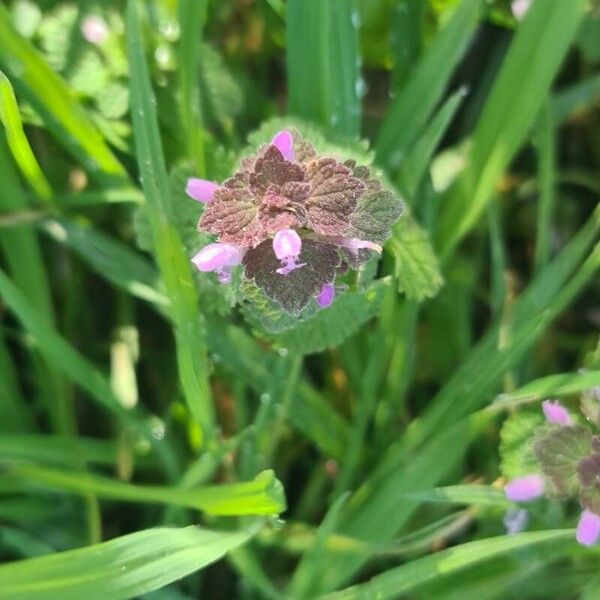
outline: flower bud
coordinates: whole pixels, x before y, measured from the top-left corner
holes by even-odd
[[[581,515],[576,532],[576,538],[579,543],[586,546],[594,545],[600,538],[600,516],[588,510],[584,510]]]
[[[542,496],[544,491],[544,482],[542,476],[538,474],[531,474],[526,476],[513,479],[505,485],[504,490],[507,499],[514,502],[525,502],[530,501]]]
[[[323,286],[319,294],[315,299],[318,305],[322,308],[326,308],[331,305],[334,299],[335,295],[335,289],[334,285],[330,283],[323,284]]]
[[[212,243],[201,249],[191,260],[199,270],[203,272],[222,271],[224,268],[233,266],[240,263],[241,259],[241,254],[237,247],[227,243]]]
[[[551,423],[566,426],[571,424],[571,418],[566,408],[560,404],[558,400],[553,401],[547,400],[542,403],[542,410],[547,421]]]
[[[186,187],[186,192],[190,197],[199,202],[204,203],[211,201],[215,192],[220,187],[216,183],[207,180],[195,178],[189,178]]]

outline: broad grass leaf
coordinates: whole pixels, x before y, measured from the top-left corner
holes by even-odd
[[[0,589],[5,600],[46,600],[51,597],[63,600],[102,600],[108,598],[115,600],[131,598],[160,588],[218,560],[229,551],[244,544],[253,534],[253,530],[225,532],[214,531],[193,526],[185,528],[164,528],[150,529],[123,536],[101,544],[7,564],[0,566]]]

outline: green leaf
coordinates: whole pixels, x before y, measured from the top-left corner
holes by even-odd
[[[10,17],[5,8],[0,7],[0,62],[10,77],[17,90],[23,93],[44,119],[45,123],[53,132],[61,143],[78,158],[93,175],[100,174],[121,179],[125,177],[125,170],[105,143],[101,135],[90,120],[84,109],[75,98],[72,91],[60,76],[56,74],[42,58],[29,41],[19,36],[10,26]]]
[[[365,583],[323,596],[321,600],[366,600],[370,598],[378,598],[378,600],[386,600],[399,597],[407,592],[415,590],[421,585],[438,577],[448,575],[470,566],[493,558],[500,555],[536,545],[549,545],[556,548],[557,553],[565,553],[570,549],[566,541],[573,537],[573,530],[556,530],[525,533],[511,536],[502,536],[467,543],[411,562],[383,573]]]
[[[198,313],[198,300],[193,281],[190,263],[185,254],[181,239],[174,225],[173,210],[170,200],[168,179],[158,126],[154,94],[151,87],[145,52],[141,37],[135,0],[129,0],[127,7],[127,23],[128,53],[131,72],[131,97],[136,153],[146,199],[146,209],[152,232],[154,250],[167,295],[171,301],[171,313],[175,326],[178,366],[180,379],[189,410],[202,429],[203,435],[210,440],[214,435],[215,419],[211,390],[208,379],[204,333]]]
[[[454,71],[456,66],[467,48],[482,11],[482,0],[462,0],[449,22],[435,37],[427,53],[414,70],[414,74],[396,97],[380,127],[375,146],[378,162],[390,170],[398,168],[410,150],[442,96]]]
[[[485,104],[484,109],[473,136],[468,167],[441,203],[442,210],[438,222],[440,226],[436,236],[436,245],[445,257],[476,223],[490,200],[497,181],[525,140],[552,83],[573,40],[582,17],[586,0],[557,0],[549,4],[542,2],[534,2],[519,27]]]
[[[105,276],[111,282],[121,288],[126,290],[134,296],[150,302],[165,306],[169,305],[168,299],[162,292],[156,269],[147,261],[130,250],[124,245],[99,232],[95,231],[90,227],[78,225],[65,219],[44,220],[39,227],[56,241],[71,248],[85,260],[95,272]]]
[[[398,176],[399,185],[406,197],[413,198],[423,177],[429,169],[431,159],[466,94],[466,89],[461,88],[449,97],[435,115],[412,147],[403,161]]]
[[[556,396],[565,396],[577,394],[600,385],[600,371],[583,371],[576,373],[566,373],[551,375],[532,381],[511,392],[502,394],[490,408],[494,410],[498,408],[503,409],[524,403],[536,402]]]
[[[393,254],[395,261],[395,273],[400,291],[405,293],[408,298],[419,301],[435,296],[443,284],[443,280],[438,263],[427,234],[409,214],[405,214],[398,221],[394,227],[391,239],[387,242],[386,247]]]
[[[470,485],[457,485],[416,492],[408,492],[401,494],[405,497],[423,502],[430,502],[448,504],[463,504],[476,505],[495,506],[507,508],[512,504],[506,498],[502,490],[496,489],[489,486],[472,484]]]
[[[286,5],[286,39],[289,100],[289,112],[351,138],[358,138],[360,126],[360,87],[358,34],[353,13],[353,0],[289,0]]]
[[[353,334],[367,321],[376,315],[379,309],[385,289],[390,285],[390,280],[380,280],[368,289],[360,292],[347,292],[340,295],[329,308],[317,312],[313,317],[282,333],[275,338],[278,344],[293,352],[308,354],[319,352],[327,348],[337,346]]]
[[[10,81],[0,70],[0,120],[4,126],[8,144],[15,161],[37,195],[43,200],[49,200],[52,195],[52,191],[35,157],[23,130],[23,125],[15,96]]]
[[[566,119],[586,109],[591,107],[600,95],[600,75],[596,75],[583,80],[565,88],[559,89],[553,96],[551,100],[551,113],[556,123],[560,123]]]
[[[71,472],[18,463],[5,463],[5,468],[14,477],[46,487],[84,495],[90,492],[107,499],[146,503],[161,503],[189,508],[220,516],[257,515],[277,515],[285,510],[286,504],[283,487],[272,471],[262,471],[253,481],[200,487],[188,489],[169,487],[135,485],[85,473]]]
[[[254,531],[222,532],[207,530],[193,526],[185,528],[161,528],[144,530],[102,543],[84,548],[2,565],[0,569],[0,588],[6,600],[46,600],[51,597],[67,600],[98,600],[109,598],[116,600],[132,598],[160,588],[218,560],[231,550],[244,544],[253,535]]]
[[[507,479],[511,479],[538,472],[539,468],[533,449],[533,444],[535,440],[535,431],[545,423],[540,410],[534,412],[528,411],[521,411],[511,414],[504,422],[500,431],[500,444],[499,448],[500,462],[500,470]]]

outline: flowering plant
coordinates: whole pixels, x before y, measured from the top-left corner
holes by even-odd
[[[509,500],[517,502],[528,502],[543,496],[561,498],[577,496],[583,509],[578,523],[576,535],[577,541],[584,545],[591,545],[600,540],[600,435],[594,433],[587,427],[576,422],[567,409],[557,401],[546,400],[541,404],[546,423],[535,430],[526,451],[530,453],[535,467],[531,472],[512,479],[505,486],[505,494]],[[590,422],[596,426],[600,426],[600,405],[597,390],[592,390],[583,396],[582,410]]]
[[[219,282],[230,283],[232,268],[241,264],[246,279],[253,282],[274,304],[295,317],[314,299],[321,308],[330,307],[336,295],[335,278],[349,268],[356,268],[382,250],[382,245],[390,235],[392,225],[402,212],[403,204],[395,193],[385,188],[375,171],[352,160],[342,161],[330,156],[321,156],[297,131],[285,129],[276,134],[270,144],[260,147],[256,155],[243,159],[237,172],[222,184],[195,178],[189,179],[186,188],[188,195],[205,206],[197,227],[200,231],[215,235],[217,239],[200,250],[191,260],[201,272],[215,272]]]

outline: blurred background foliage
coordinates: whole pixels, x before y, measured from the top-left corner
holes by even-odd
[[[545,500],[531,507],[526,533],[505,536],[503,479],[521,472],[527,435],[540,422],[538,401],[559,395],[574,410],[580,395],[600,386],[599,326],[600,6],[587,0],[535,0],[531,3],[505,0],[187,0],[103,1],[5,0],[0,7],[0,409],[0,560],[0,598],[307,598],[396,598],[597,598],[599,554],[571,542],[578,506]],[[297,323],[252,300],[251,291],[220,286],[190,269],[187,259],[209,239],[195,230],[199,207],[183,193],[187,176],[225,180],[241,156],[290,124],[299,128],[323,151],[374,162],[408,203],[379,264],[368,264],[331,308]],[[210,530],[185,527],[200,522]]]

